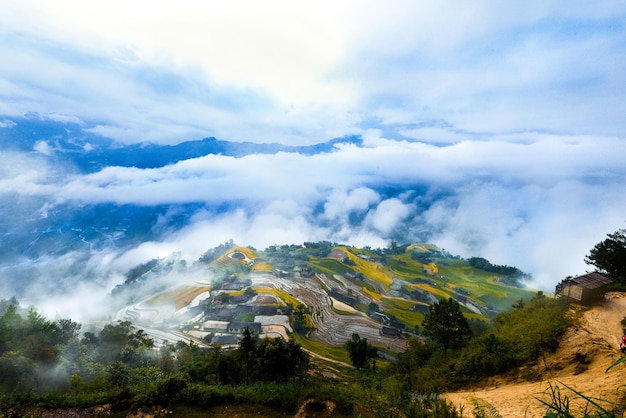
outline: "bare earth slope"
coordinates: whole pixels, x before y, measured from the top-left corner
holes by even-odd
[[[547,408],[536,399],[543,399],[549,402],[549,398],[545,391],[551,386],[558,385],[562,393],[569,396],[573,411],[580,410],[586,403],[564,387],[566,385],[587,396],[620,403],[624,403],[626,390],[626,363],[621,364],[605,373],[607,368],[622,356],[617,347],[622,333],[621,321],[626,315],[626,293],[612,292],[606,295],[605,299],[585,312],[577,325],[568,330],[556,352],[546,355],[546,362],[540,361],[531,372],[539,376],[536,382],[518,381],[493,381],[490,386],[462,392],[449,393],[444,396],[458,407],[463,406],[464,416],[472,416],[472,407],[468,400],[469,397],[481,399],[492,405],[502,417],[543,417]]]

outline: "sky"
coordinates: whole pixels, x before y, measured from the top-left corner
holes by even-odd
[[[534,275],[536,286],[550,290],[562,278],[589,270],[583,259],[593,245],[624,226],[626,209],[626,5],[620,1],[320,1],[124,1],[90,2],[66,0],[0,0],[0,129],[12,129],[20,116],[34,111],[40,118],[77,123],[83,130],[126,144],[145,142],[172,144],[213,136],[223,140],[308,145],[355,134],[364,138],[363,146],[341,145],[334,152],[309,156],[291,153],[242,157],[208,156],[157,169],[108,167],[100,172],[81,176],[64,167],[41,163],[38,155],[54,153],[53,143],[44,137],[30,154],[1,152],[0,196],[36,196],[47,200],[40,213],[60,202],[152,205],[206,202],[209,208],[228,202],[229,211],[199,210],[185,227],[114,258],[124,267],[153,254],[180,251],[192,258],[229,238],[261,249],[272,244],[326,239],[357,245],[386,246],[391,237],[404,237],[409,241],[423,237],[456,255],[484,257],[497,264],[515,265]]]

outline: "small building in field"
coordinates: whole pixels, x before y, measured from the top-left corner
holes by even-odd
[[[604,297],[608,285],[612,284],[614,280],[597,272],[587,273],[587,274],[575,277],[568,277],[556,286],[555,292],[555,296],[565,298],[569,301],[584,303],[588,303],[596,301]]]
[[[380,335],[391,337],[401,337],[402,335],[402,331],[396,328],[393,328],[389,326],[383,326],[380,331]]]

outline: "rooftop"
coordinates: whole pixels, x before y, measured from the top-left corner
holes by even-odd
[[[565,280],[589,289],[594,289],[606,285],[610,284],[614,282],[614,280],[605,276],[600,273],[596,272],[586,274],[569,279]]]

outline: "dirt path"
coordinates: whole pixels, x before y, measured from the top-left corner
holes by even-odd
[[[620,322],[626,315],[626,293],[613,292],[607,294],[604,300],[584,313],[578,325],[567,331],[558,350],[546,357],[547,370],[543,362],[535,368],[541,375],[541,382],[511,382],[493,381],[491,386],[463,392],[448,393],[444,396],[458,407],[463,406],[464,416],[473,416],[468,398],[472,397],[484,400],[493,406],[503,418],[540,417],[545,416],[546,408],[536,398],[549,401],[546,391],[550,385],[560,387],[562,392],[569,396],[572,409],[583,407],[587,403],[562,386],[566,385],[587,396],[615,402],[623,402],[626,389],[624,375],[626,371],[626,364],[620,365],[606,373],[608,367],[622,356],[617,347],[623,330]],[[580,367],[587,367],[582,373]]]

